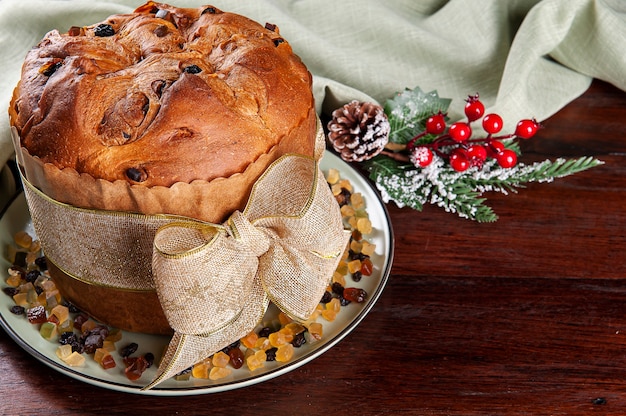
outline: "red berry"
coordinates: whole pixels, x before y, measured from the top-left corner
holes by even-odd
[[[469,139],[472,133],[471,127],[466,123],[460,122],[456,122],[449,127],[449,131],[450,137],[454,140],[458,142],[464,142]]]
[[[464,110],[469,122],[477,120],[483,116],[485,108],[482,102],[478,98],[478,93],[474,96],[469,96],[467,100],[466,99],[466,104]]]
[[[490,134],[494,134],[499,132],[503,126],[503,120],[498,114],[492,113],[487,115],[483,119],[482,124],[485,131]]]
[[[410,158],[411,162],[417,167],[425,167],[429,165],[432,161],[433,155],[432,151],[428,148],[424,146],[418,146],[411,151]]]
[[[529,120],[530,119],[525,119],[518,122],[517,127],[516,125],[515,135],[524,139],[528,139],[534,136],[537,132],[540,126],[540,125],[535,119]]]
[[[450,154],[449,161],[450,165],[454,170],[458,172],[462,172],[466,170],[470,167],[470,162],[464,150],[456,149]]]
[[[476,161],[481,162],[485,161],[487,157],[487,151],[485,147],[481,145],[475,144],[470,146],[467,150],[467,154],[468,158],[472,161]]]
[[[496,158],[498,154],[502,152],[505,148],[504,144],[501,142],[497,140],[491,140],[487,146],[487,150],[488,156],[493,157],[491,158]]]
[[[431,134],[441,134],[445,130],[446,124],[445,117],[441,112],[428,118],[425,125],[427,132]]]
[[[514,166],[517,162],[517,157],[516,153],[512,150],[508,149],[504,149],[497,155],[496,159],[499,165],[503,168],[510,168]]]

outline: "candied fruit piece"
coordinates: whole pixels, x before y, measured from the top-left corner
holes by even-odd
[[[355,210],[352,206],[348,205],[343,205],[340,209],[340,210],[342,217],[351,217],[355,216],[356,212]]]
[[[99,348],[95,350],[93,358],[94,360],[95,361],[100,364],[101,363],[103,358],[107,355],[111,355],[109,354],[111,353],[103,348]]]
[[[30,323],[35,324],[42,324],[47,322],[47,317],[45,308],[41,305],[33,307],[27,310],[27,316]]]
[[[264,350],[258,350],[246,358],[246,364],[251,372],[259,368],[263,367],[266,360],[266,354]]]
[[[49,341],[57,340],[56,339],[58,334],[57,327],[54,323],[50,322],[44,322],[40,327],[40,335],[45,339]]]
[[[83,366],[85,363],[85,358],[79,353],[75,351],[73,351],[67,358],[63,360],[64,362],[70,366]]]
[[[363,245],[363,243],[359,241],[352,240],[350,243],[350,250],[355,253],[361,253]]]
[[[287,362],[293,357],[294,353],[294,349],[293,345],[291,343],[280,346],[277,350],[275,356],[276,360],[276,361],[283,362]]]
[[[186,381],[190,379],[191,377],[191,371],[184,371],[174,376],[174,380],[179,381]]]
[[[282,324],[283,326],[288,324],[293,321],[292,320],[290,317],[283,312],[281,311],[278,316],[278,318],[281,326]]]
[[[262,350],[266,350],[270,348],[271,348],[271,344],[270,340],[266,337],[259,337],[256,343],[254,348],[256,348]]]
[[[61,323],[67,321],[69,318],[69,309],[65,306],[61,305],[57,305],[51,309],[50,314],[58,319],[58,322]]]
[[[336,319],[337,313],[336,311],[332,310],[323,310],[321,314],[324,319],[330,322],[334,321]]]
[[[318,322],[312,322],[309,326],[308,331],[309,329],[309,334],[313,340],[318,341],[323,338],[322,337],[323,333],[323,329],[322,325]]]
[[[285,344],[289,342],[291,342],[287,340],[287,335],[281,332],[275,332],[271,334],[270,334],[268,338],[272,346],[277,347]]]
[[[357,222],[357,226],[356,228],[363,234],[370,234],[372,231],[372,226],[371,222],[369,218],[363,217],[365,218],[359,218]]]
[[[369,276],[371,275],[373,271],[373,267],[374,267],[372,262],[369,258],[365,258],[365,259],[361,261],[361,264],[360,273],[365,276]]]
[[[218,380],[224,378],[228,376],[233,372],[230,368],[220,367],[212,367],[209,373],[209,379],[214,380]]]
[[[343,295],[345,299],[351,302],[361,303],[365,301],[366,300],[368,295],[366,291],[362,289],[358,288],[352,288],[345,288],[344,291]]]
[[[259,337],[256,333],[252,331],[242,338],[241,339],[241,343],[247,348],[254,348]]]
[[[13,298],[15,304],[23,307],[30,307],[28,300],[28,294],[26,293],[19,293],[13,296]]]
[[[333,275],[332,282],[334,283],[338,283],[342,285],[344,285],[346,284],[345,275],[334,273]]]
[[[31,246],[32,242],[32,238],[27,232],[23,231],[18,231],[18,232],[14,234],[14,242],[20,247],[28,249]]]
[[[371,243],[366,240],[363,240],[362,245],[361,253],[364,255],[368,256],[372,256],[374,254],[376,247],[376,245]]]
[[[125,360],[127,366],[124,371],[126,376],[129,380],[134,381],[138,380],[147,368],[147,362],[143,356],[137,357],[126,357]]]
[[[58,324],[57,328],[59,332],[60,333],[73,332],[74,326],[73,327],[73,322],[71,319],[67,319],[67,320],[63,322]]]
[[[336,184],[340,185],[341,188],[346,190],[351,193],[353,190],[352,185],[349,180],[345,179],[342,179]]]
[[[350,202],[354,209],[358,210],[363,209],[365,205],[363,197],[361,193],[353,193],[350,197]]]
[[[331,185],[332,185],[338,182],[340,178],[339,172],[337,169],[331,168],[330,170],[329,168],[326,178],[327,182]]]
[[[6,280],[6,284],[12,287],[17,287],[23,283],[23,280],[20,274],[15,274],[17,275],[10,275]]]
[[[114,368],[116,367],[116,363],[114,358],[110,353],[103,358],[101,363],[100,364],[103,369],[109,369]]]
[[[331,310],[338,313],[340,311],[341,307],[340,300],[337,298],[333,298],[331,301],[326,304],[326,310]]]
[[[226,367],[230,359],[230,356],[222,351],[219,351],[213,355],[212,362],[213,366],[216,367]]]
[[[63,344],[65,345],[60,345],[56,350],[55,352],[58,358],[59,358],[64,361],[73,353],[71,345],[67,344]]]
[[[209,373],[212,367],[211,360],[205,360],[197,363],[193,366],[191,371],[192,377],[200,379],[209,379]]]
[[[305,330],[304,326],[297,322],[292,322],[288,324],[287,324],[284,329],[288,331],[293,335],[295,335],[305,331]]]
[[[348,269],[349,273],[354,273],[361,270],[361,261],[358,259],[356,259],[351,261],[348,264]]]

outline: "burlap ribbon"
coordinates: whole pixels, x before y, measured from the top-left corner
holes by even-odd
[[[244,212],[236,212],[223,224],[212,224],[187,218],[163,215],[148,215],[81,209],[52,200],[25,181],[25,192],[35,228],[47,256],[64,272],[85,282],[130,290],[156,290],[167,319],[175,333],[161,362],[156,378],[145,388],[149,389],[244,336],[260,322],[270,301],[295,320],[306,320],[316,308],[345,247],[349,236],[344,230],[340,211],[315,158],[287,154],[274,162],[256,182]]]

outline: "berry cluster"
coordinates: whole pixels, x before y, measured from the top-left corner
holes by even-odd
[[[444,113],[435,114],[428,118],[425,124],[425,131],[414,137],[407,144],[411,162],[418,167],[425,167],[431,164],[434,154],[448,160],[451,167],[458,172],[462,172],[473,166],[481,167],[488,157],[495,159],[501,168],[511,168],[517,164],[517,154],[512,150],[505,147],[503,140],[519,138],[526,139],[533,137],[541,126],[535,119],[526,119],[519,121],[514,134],[494,136],[503,129],[503,119],[496,113],[484,115],[485,109],[477,94],[467,98],[464,111],[468,120],[453,123],[447,126]],[[487,132],[487,137],[472,139],[472,132],[471,123],[482,118],[482,128]],[[428,134],[439,136],[429,143],[421,144],[417,141]]]

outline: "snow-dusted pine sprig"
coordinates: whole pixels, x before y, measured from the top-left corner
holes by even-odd
[[[486,198],[482,197],[483,193],[491,191],[506,194],[513,192],[531,182],[549,182],[555,179],[582,171],[602,163],[596,159],[589,157],[568,160],[560,158],[553,161],[547,160],[529,165],[521,163],[512,168],[505,169],[498,166],[494,159],[485,163],[482,168],[473,167],[464,172],[458,172],[453,169],[441,158],[437,158],[427,167],[420,169],[399,163],[382,155],[369,161],[366,166],[382,197],[386,203],[393,201],[400,207],[406,206],[421,211],[424,205],[428,203],[441,207],[447,212],[455,213],[460,217],[482,222],[494,222],[499,218],[490,206],[485,205]],[[398,165],[391,167],[389,163]]]
[[[371,129],[378,131],[390,131],[387,140],[378,139],[369,159],[365,159],[364,166],[379,190],[385,202],[393,201],[400,207],[407,206],[420,211],[429,202],[461,217],[482,222],[493,222],[498,218],[494,211],[485,204],[484,192],[511,193],[531,182],[547,182],[585,170],[603,163],[592,156],[569,160],[561,158],[529,164],[517,163],[521,153],[517,138],[527,139],[533,136],[541,126],[534,120],[520,120],[514,134],[496,136],[502,128],[502,120],[498,114],[484,114],[484,107],[477,95],[468,97],[465,109],[467,120],[454,123],[448,126],[446,112],[451,100],[439,97],[436,91],[425,93],[419,88],[403,90],[385,103],[384,109],[385,119],[377,117]],[[360,128],[369,122],[362,112],[357,116],[345,106],[333,112],[333,119],[329,123],[329,130],[351,135],[349,140],[358,145]],[[488,133],[486,137],[472,138],[471,123],[482,118],[482,128]],[[351,147],[343,146],[341,156],[349,154]],[[333,142],[336,149],[339,145]]]

